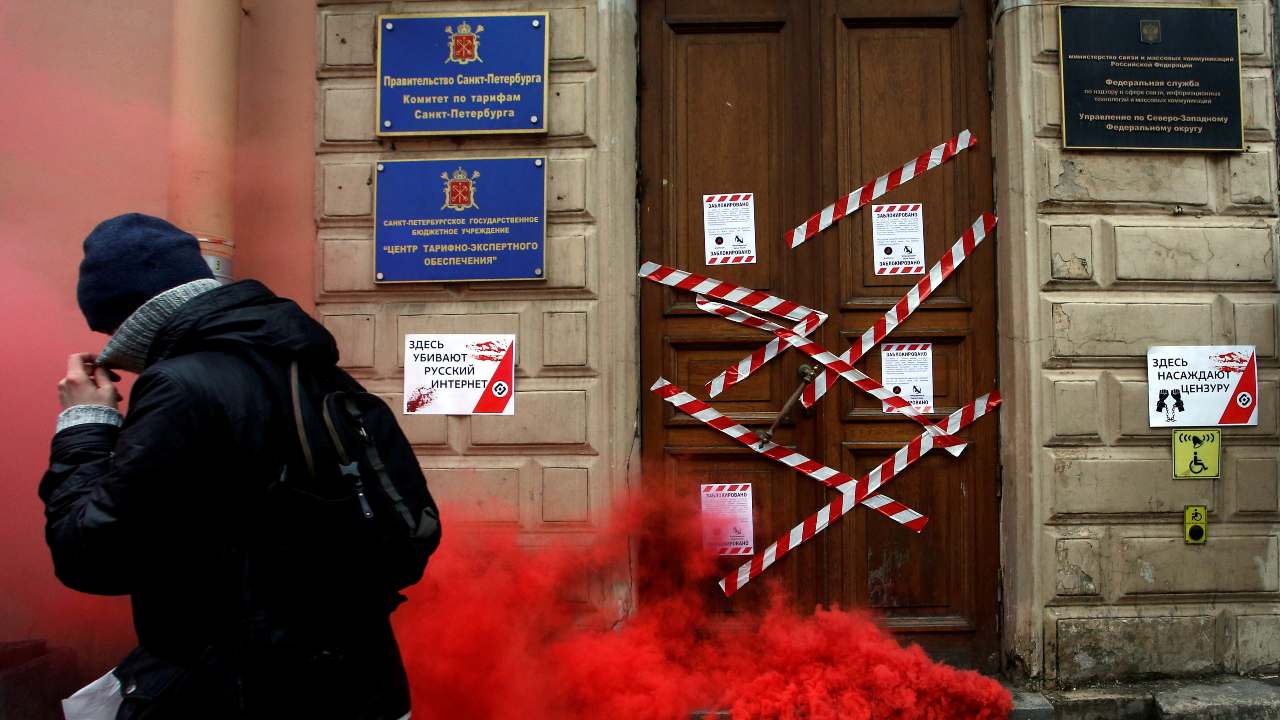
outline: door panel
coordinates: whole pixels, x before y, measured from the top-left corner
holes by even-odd
[[[774,153],[759,152],[742,141],[749,138],[775,148],[781,139],[779,103],[786,101],[778,92],[785,82],[781,75],[780,27],[775,25],[717,29],[687,25],[672,28],[671,120],[674,137],[668,148],[668,165],[674,172],[665,179],[677,192],[673,195],[670,242],[680,268],[690,268],[703,263],[703,249],[701,199],[703,194],[746,191],[760,193],[760,189],[781,187],[781,163]],[[780,250],[775,243],[762,246],[757,264],[717,268],[720,278],[766,291],[774,286],[772,279],[780,268]],[[780,192],[757,198],[756,220],[760,228],[778,225]],[[696,147],[697,153],[676,151]],[[679,293],[686,302],[689,293]]]
[[[969,353],[973,346],[965,341],[969,330],[940,327],[944,321],[957,317],[953,312],[942,319],[922,308],[888,337],[887,342],[900,343],[933,343],[933,360],[935,407],[939,412],[952,412],[986,390],[976,391],[969,379],[973,366]],[[823,398],[829,402],[831,398],[838,397],[841,416],[845,422],[857,421],[871,423],[904,423],[899,416],[881,412],[882,403],[868,394],[843,381]],[[862,314],[852,318],[844,316],[845,327],[837,344],[842,349],[848,347],[887,309],[887,305],[876,310],[872,319],[862,321]],[[854,365],[873,378],[882,378],[879,350],[873,350]],[[938,321],[934,327],[925,327],[925,321]],[[919,426],[913,423],[902,427],[919,430]],[[936,262],[936,257],[930,254],[928,262]]]
[[[978,0],[657,0],[641,4],[641,230],[644,258],[779,295],[832,314],[815,337],[834,352],[841,352],[918,280],[919,276],[875,276],[869,207],[791,251],[782,234],[835,199],[968,127],[983,141],[990,125],[986,79],[986,4]],[[997,482],[995,422],[989,419],[961,433],[973,444],[959,460],[936,449],[891,483],[885,491],[930,516],[929,526],[918,535],[867,511],[856,511],[772,567],[765,576],[781,583],[805,611],[817,604],[872,607],[887,626],[951,663],[991,669],[996,659]],[[646,393],[642,405],[645,489],[671,491],[695,504],[699,482],[753,482],[757,548],[766,545],[832,498],[819,484],[742,447]],[[983,245],[889,340],[934,343],[935,421],[994,387],[994,254]],[[769,338],[696,310],[691,293],[642,284],[642,375],[646,385],[661,374],[704,400],[706,382]],[[920,426],[881,412],[880,402],[842,381],[811,410],[784,418],[775,440],[852,474],[865,473],[920,432]],[[934,263],[981,212],[992,209],[990,156],[980,145],[876,201],[924,204],[926,264]],[[707,267],[703,262],[701,195],[724,191],[756,194],[758,264]],[[711,402],[720,411],[756,429],[765,428],[797,385],[797,369],[809,359],[793,349]],[[754,581],[728,601],[709,585],[709,595],[728,618],[761,607],[766,583]],[[869,376],[881,376],[878,350],[856,363]],[[725,559],[726,573],[742,561]]]
[[[727,0],[719,2],[641,3],[641,124],[642,128],[641,219],[644,258],[804,302],[816,302],[815,270],[797,274],[784,247],[774,241],[813,196],[818,179],[813,171],[818,143],[812,117],[791,111],[810,104],[813,78],[805,36],[812,30],[811,6],[805,1]],[[646,490],[671,492],[697,506],[697,485],[708,480],[743,482],[743,473],[752,472],[757,544],[788,530],[802,512],[821,503],[823,489],[696,422],[646,391],[642,404]],[[660,375],[706,400],[705,383],[768,339],[761,332],[743,328],[695,309],[691,293],[642,284],[642,369],[645,387]],[[701,200],[703,193],[746,192],[756,194],[757,264],[707,267],[704,263]],[[798,360],[794,355],[771,362],[771,368],[726,391],[714,401],[718,410],[759,429],[771,423],[796,384]],[[800,551],[775,577],[796,593],[798,605],[812,608],[822,591],[817,574],[819,547]],[[728,615],[760,608],[767,599],[765,583],[758,583],[728,601],[709,583],[707,596]],[[779,428],[778,442],[796,442],[792,423]],[[742,560],[724,559],[721,564],[726,573]],[[802,439],[812,447],[812,432]]]
[[[871,27],[841,23],[838,30],[837,67],[848,82],[839,84],[838,123],[840,130],[836,135],[840,165],[838,188],[850,190],[897,166],[964,128],[957,128],[952,115],[954,76],[954,27]],[[871,237],[871,216],[869,207],[835,228],[841,250],[841,300],[851,306],[884,298],[898,299],[919,277],[875,274]],[[926,224],[925,232],[926,249],[937,255],[955,239],[956,221],[961,229],[972,221],[953,217],[957,207],[955,174],[934,170],[883,196],[876,203],[921,202],[930,216],[947,221]]]
[[[997,568],[995,422],[983,421],[965,433],[975,441],[960,459],[935,449],[892,482],[886,492],[931,516],[925,531],[916,536],[862,511],[845,520],[829,541],[828,556],[847,571],[828,590],[827,601],[844,605],[870,605],[884,614],[886,624],[950,662],[975,667],[996,665],[995,589]],[[823,135],[824,146],[837,160],[832,195],[851,190],[969,127],[983,140],[989,126],[986,79],[985,7],[983,3],[917,0],[897,14],[887,5],[872,13],[865,2],[840,2],[831,17],[834,66],[844,79],[832,104],[833,124]],[[994,252],[983,246],[889,338],[893,342],[933,342],[936,421],[994,387]],[[870,207],[819,237],[826,261],[840,265],[838,278],[828,278],[821,308],[839,308],[822,335],[843,350],[921,278],[917,276],[875,276]],[[884,195],[877,203],[922,203],[927,267],[935,263],[982,211],[993,209],[990,154],[980,146]],[[861,475],[920,432],[919,426],[881,411],[879,401],[843,382],[815,417],[828,457],[841,457],[843,470]],[[879,350],[873,350],[857,364],[871,377],[881,377]]]
[[[789,529],[797,512],[794,473],[776,463],[762,464],[738,447],[702,445],[696,438],[688,438],[689,445],[680,444],[687,439],[677,434],[666,448],[666,474],[681,479],[674,492],[696,507],[700,500],[698,486],[705,483],[751,483],[753,492],[755,538],[775,537]],[[709,606],[731,617],[733,613],[759,613],[768,603],[767,593],[758,591],[727,599],[714,583],[703,583],[702,593]],[[814,582],[814,564],[810,562],[779,567],[775,580],[788,587]],[[741,556],[732,561],[725,559],[726,569],[745,560]]]

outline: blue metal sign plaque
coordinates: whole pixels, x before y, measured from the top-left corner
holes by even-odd
[[[546,133],[548,46],[548,13],[490,13],[470,15],[379,15],[377,133],[382,136],[502,133]]]
[[[545,179],[546,161],[544,157],[515,157],[511,158],[463,158],[443,160],[386,160],[378,164],[375,188],[375,277],[378,282],[419,282],[517,280],[537,280],[545,278]]]

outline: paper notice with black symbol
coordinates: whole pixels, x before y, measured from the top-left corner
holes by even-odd
[[[752,264],[757,262],[755,230],[754,195],[750,193],[726,193],[703,196],[703,206],[705,265]]]
[[[1255,346],[1152,346],[1147,353],[1149,427],[1207,427],[1240,425],[1255,426],[1259,424],[1259,370]]]
[[[753,507],[751,487],[749,483],[731,484],[701,484],[701,504],[704,548],[721,555],[754,555]]]
[[[934,411],[932,350],[932,343],[909,343],[907,344],[885,344],[881,346],[882,385],[894,394],[907,401],[920,412],[930,413]],[[894,412],[888,404],[883,404],[883,412]]]
[[[872,205],[872,218],[873,252],[875,259],[875,275],[920,275],[925,273],[925,253],[922,203],[893,205]]]

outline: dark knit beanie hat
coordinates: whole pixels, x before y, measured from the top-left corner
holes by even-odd
[[[80,266],[77,294],[79,306],[91,330],[111,334],[140,306],[158,294],[174,287],[196,280],[215,277],[201,254],[198,241],[194,236],[159,218],[138,213],[129,213],[101,222],[84,240],[84,258]]]

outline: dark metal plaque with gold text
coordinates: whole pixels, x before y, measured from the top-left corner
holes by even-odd
[[[1065,5],[1059,8],[1063,143],[1066,149],[1126,149],[1204,151],[1240,151],[1243,145],[1238,9],[1210,7]]]

